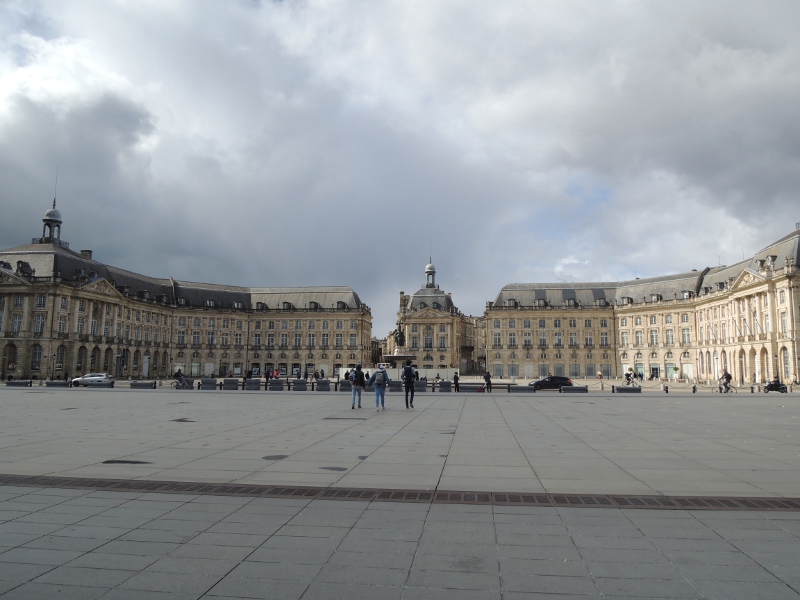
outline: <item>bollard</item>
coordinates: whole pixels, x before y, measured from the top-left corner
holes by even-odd
[[[616,393],[615,387],[617,386],[613,385],[612,384],[611,391],[612,393]]]
[[[669,389],[668,384],[667,386],[665,383],[664,388],[665,393],[669,393]]]
[[[694,385],[692,387],[692,392],[693,394],[696,393],[697,389],[697,387],[698,386]]]
[[[750,389],[751,393],[754,393],[754,386],[750,386]]]

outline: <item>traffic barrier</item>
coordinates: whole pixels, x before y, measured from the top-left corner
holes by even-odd
[[[11,387],[32,387],[32,380],[6,380],[5,385]]]
[[[563,386],[559,389],[559,393],[588,393],[588,386]]]
[[[612,386],[612,393],[641,393],[641,387],[616,386]]]
[[[201,378],[199,385],[199,390],[217,390],[217,380],[214,378]]]
[[[234,391],[239,389],[239,380],[232,378],[227,378],[223,380],[222,386],[222,390]]]
[[[143,381],[135,380],[130,382],[130,389],[156,389],[156,381]]]
[[[260,391],[262,383],[260,379],[247,379],[244,386],[244,390],[249,391]]]

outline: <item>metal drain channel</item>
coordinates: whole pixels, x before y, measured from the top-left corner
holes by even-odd
[[[237,484],[214,484],[198,482],[175,482],[86,478],[72,478],[48,476],[24,476],[0,474],[0,485],[12,486],[64,488],[112,491],[131,491],[273,498],[334,499],[351,500],[513,506],[679,510],[768,511],[800,511],[800,498],[773,498],[698,496],[685,497],[655,496],[564,494],[410,490],[334,488]]]

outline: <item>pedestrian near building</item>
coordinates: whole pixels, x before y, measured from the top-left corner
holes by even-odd
[[[365,377],[360,364],[358,364],[353,372],[352,370],[350,377],[352,388],[352,401],[351,408],[354,409],[356,404],[356,394],[358,397],[358,408],[361,408],[362,392],[365,385]]]
[[[415,372],[411,364],[411,360],[407,360],[404,368],[402,374],[405,390],[405,400],[406,408],[413,407],[414,396]],[[410,405],[409,402],[409,393],[410,395]]]
[[[369,379],[369,385],[373,387],[375,394],[376,410],[385,410],[385,391],[389,381],[389,376],[385,369],[382,365]]]
[[[485,391],[488,393],[492,392],[492,387],[491,376],[490,374],[487,370],[484,375],[485,387]]]
[[[458,372],[455,372],[453,376],[453,381],[455,392],[459,392],[460,391],[459,384],[459,376]]]

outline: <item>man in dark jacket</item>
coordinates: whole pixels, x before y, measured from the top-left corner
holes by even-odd
[[[366,383],[364,373],[360,364],[359,363],[351,374],[350,377],[352,385],[352,402],[351,409],[355,408],[356,395],[358,395],[358,407],[361,408],[361,401],[362,391]]]
[[[492,391],[492,387],[491,376],[490,374],[487,370],[484,375],[485,385],[485,392],[489,393]]]
[[[459,376],[458,372],[455,372],[453,376],[453,381],[455,392],[459,392],[460,391],[459,384]]]
[[[402,373],[402,377],[405,388],[405,398],[406,408],[413,407],[414,394],[415,372],[411,364],[411,360],[407,360]],[[410,395],[410,405],[409,402],[409,393]]]

